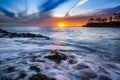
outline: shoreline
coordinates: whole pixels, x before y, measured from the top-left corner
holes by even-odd
[[[106,27],[106,26],[110,28],[120,28],[120,22],[108,22],[104,23],[88,23],[82,27],[97,27],[95,28],[100,27]]]

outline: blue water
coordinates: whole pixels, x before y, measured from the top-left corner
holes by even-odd
[[[1,60],[5,60],[10,59],[10,62],[8,61],[4,62],[6,63],[1,64],[1,68],[9,64],[10,65],[16,65],[15,62],[11,59],[16,58],[17,58],[18,64],[23,66],[23,64],[19,63],[20,61],[21,63],[22,56],[27,57],[25,60],[27,65],[24,64],[25,67],[26,66],[33,64],[36,64],[42,68],[43,72],[44,73],[49,76],[52,77],[54,77],[59,80],[78,80],[79,77],[77,77],[74,75],[73,74],[81,74],[82,72],[78,70],[79,71],[77,71],[72,68],[75,65],[70,65],[66,62],[68,61],[61,63],[59,66],[51,62],[53,61],[47,62],[45,58],[46,63],[43,65],[44,64],[30,63],[29,61],[29,57],[31,54],[34,55],[38,55],[38,54],[42,56],[46,55],[47,53],[44,52],[44,53],[41,51],[52,50],[64,50],[69,51],[66,53],[64,53],[68,56],[74,56],[75,58],[78,62],[76,65],[82,63],[86,64],[90,66],[92,71],[97,73],[100,77],[100,74],[106,75],[112,79],[114,80],[118,80],[120,79],[119,74],[120,76],[120,28],[90,28],[84,27],[86,28],[80,27],[67,27],[63,28],[51,27],[0,27],[3,29],[11,32],[15,32],[19,33],[24,32],[24,33],[28,32],[30,33],[41,34],[47,36],[51,38],[50,40],[46,40],[34,38],[16,38],[12,39],[6,38],[1,38],[0,41],[0,52],[1,52],[0,56]],[[105,70],[111,75],[103,73],[99,72],[99,66],[105,68]],[[114,65],[115,67],[114,66],[115,69],[109,67],[108,64]],[[45,64],[52,64],[54,65],[45,66]],[[60,69],[53,68],[56,66],[60,67],[58,68]],[[44,67],[48,67],[50,70],[45,69]],[[73,52],[69,52],[71,50],[73,50]],[[42,58],[38,58],[43,60],[45,60]],[[98,80],[98,77],[97,79],[94,80]],[[11,63],[11,62],[14,62],[14,63]],[[81,75],[76,75],[79,76]],[[73,69],[73,73],[72,72]]]
[[[75,27],[62,28],[48,27],[4,27],[6,28],[2,28],[11,32],[15,32],[19,33],[24,32],[24,33],[28,32],[32,33],[41,34],[49,37],[54,40],[62,42],[58,45],[62,45],[71,46],[77,48],[82,48],[82,46],[92,50],[92,49],[96,51],[98,50],[98,52],[101,51],[99,52],[111,53],[115,54],[120,53],[120,28],[91,28]]]

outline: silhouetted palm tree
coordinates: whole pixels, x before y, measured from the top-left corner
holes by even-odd
[[[106,16],[104,19],[104,22],[107,22],[108,20]]]
[[[120,23],[120,13],[118,13],[118,20]]]
[[[113,17],[109,17],[109,22],[112,22],[113,21]]]
[[[98,17],[98,23],[101,23],[101,17]]]
[[[118,22],[120,22],[120,13],[116,13],[112,14],[114,15],[114,20]]]
[[[95,22],[98,23],[98,18],[99,17],[95,18]]]
[[[93,23],[94,22],[94,18],[91,17],[89,20],[89,23]]]

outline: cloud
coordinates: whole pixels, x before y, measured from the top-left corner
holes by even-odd
[[[100,9],[96,10],[96,12],[91,15],[98,16],[112,16],[113,13],[120,13],[120,5],[115,7],[104,9]]]
[[[105,9],[101,10],[101,12],[105,13],[109,13],[120,12],[120,6],[116,6],[116,7]]]
[[[80,0],[80,1],[67,12],[66,15],[67,16],[76,8],[87,2],[89,0]]]
[[[16,15],[14,13],[9,11],[3,7],[0,7],[0,12],[1,12],[7,16],[12,18]]]
[[[42,12],[50,12],[48,11],[52,10],[61,4],[69,0],[47,0],[44,4],[39,6],[38,9]]]

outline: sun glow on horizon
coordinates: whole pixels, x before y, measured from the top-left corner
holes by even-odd
[[[57,26],[61,28],[66,27],[68,25],[64,23],[58,23]]]

